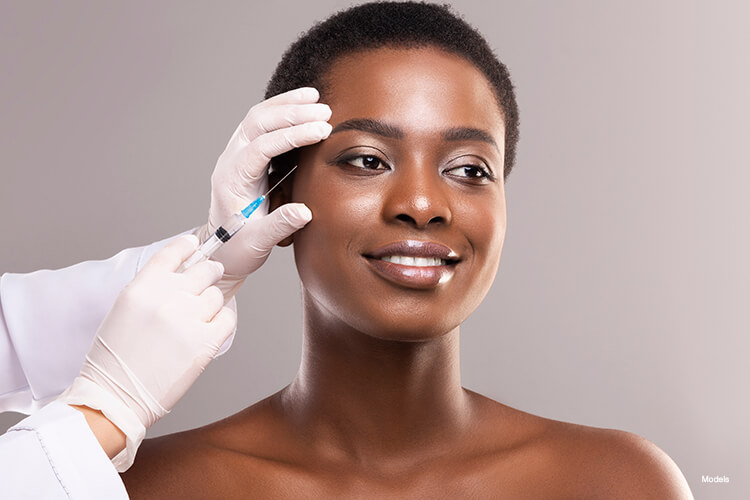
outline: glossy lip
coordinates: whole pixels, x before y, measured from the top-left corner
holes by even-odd
[[[403,240],[384,245],[369,253],[363,255],[369,265],[378,275],[395,284],[408,288],[422,290],[434,288],[451,279],[454,274],[456,265],[460,260],[457,253],[446,246],[435,242],[415,240]],[[429,257],[442,259],[448,261],[448,265],[432,266],[409,266],[380,260],[380,257],[398,255],[416,257]]]
[[[448,247],[442,244],[436,242],[416,240],[403,240],[390,243],[382,246],[368,253],[364,256],[378,259],[387,256],[401,255],[415,257],[431,257],[451,261],[456,261],[460,260],[458,254]]]

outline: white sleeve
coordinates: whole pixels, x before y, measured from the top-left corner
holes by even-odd
[[[173,238],[169,238],[144,247],[125,249],[107,260],[83,262],[60,270],[41,270],[26,274],[5,273],[0,279],[0,411],[13,411],[30,414],[54,399],[68,387],[79,372],[99,326],[120,292],[132,279],[154,253]],[[219,354],[223,354],[232,344],[234,333],[221,348]],[[236,310],[234,297],[227,305]]]
[[[119,475],[92,432],[82,413],[58,401],[54,401],[33,415],[26,418],[0,436],[0,487],[3,499],[67,499],[71,498],[88,499],[127,499],[128,495]]]

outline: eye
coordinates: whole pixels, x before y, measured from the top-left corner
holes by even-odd
[[[389,167],[378,157],[373,155],[357,155],[343,158],[338,162],[341,164],[346,165],[365,170],[385,170]]]
[[[474,181],[493,181],[495,180],[494,176],[486,167],[478,165],[462,165],[462,166],[451,168],[445,171],[447,174],[451,176]]]

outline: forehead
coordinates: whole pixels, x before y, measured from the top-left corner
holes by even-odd
[[[428,47],[414,49],[382,48],[346,55],[336,61],[326,75],[329,92],[322,99],[333,108],[331,124],[353,118],[372,118],[395,124],[409,132],[420,133],[457,126],[475,127],[489,131],[499,143],[503,142],[504,130],[503,118],[490,82],[476,66],[464,58],[436,48]]]

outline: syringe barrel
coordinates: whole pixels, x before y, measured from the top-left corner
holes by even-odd
[[[235,214],[221,226],[204,242],[200,246],[180,267],[177,272],[181,272],[198,263],[208,259],[227,241],[239,231],[247,219],[240,213]]]
[[[228,234],[230,238],[235,235],[237,231],[241,229],[247,220],[242,213],[235,213],[230,219],[225,222],[222,226]]]

